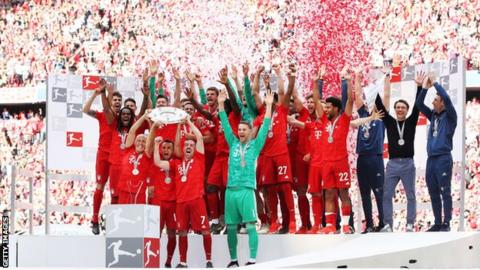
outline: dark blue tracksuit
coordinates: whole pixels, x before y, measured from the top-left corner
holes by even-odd
[[[383,228],[383,195],[384,173],[383,148],[384,136],[384,123],[380,120],[375,120],[366,125],[360,126],[358,130],[357,143],[356,151],[358,155],[357,164],[357,173],[363,208],[367,224],[367,227],[373,227],[371,193],[373,191],[377,205],[380,223],[379,226]],[[371,116],[364,105],[358,111],[358,113],[361,118]]]
[[[428,132],[427,149],[428,157],[426,171],[426,181],[432,205],[435,221],[435,225],[447,224],[451,221],[452,211],[451,182],[453,161],[451,156],[452,146],[452,141],[457,123],[457,114],[450,98],[444,88],[439,84],[435,82],[434,86],[438,94],[443,100],[446,108],[440,113],[435,112],[424,104],[424,101],[427,93],[427,89],[423,89],[417,101],[416,105],[419,109],[430,121],[430,127]],[[444,218],[442,222],[442,200],[443,202]],[[437,127],[435,133],[435,122]]]

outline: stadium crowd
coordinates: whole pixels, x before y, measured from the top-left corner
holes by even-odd
[[[82,74],[96,73],[121,76],[139,75],[145,66],[146,60],[160,56],[164,66],[172,64],[167,59],[184,63],[196,63],[203,68],[204,74],[216,74],[215,69],[225,63],[237,63],[241,59],[257,62],[265,60],[269,62],[280,56],[285,57],[289,54],[292,45],[308,38],[309,31],[298,31],[296,23],[307,13],[305,6],[315,6],[314,2],[294,1],[224,1],[220,3],[191,1],[129,1],[121,0],[71,1],[38,0],[34,1],[6,1],[1,4],[0,17],[0,86],[32,86],[44,81],[47,73],[71,72]],[[358,6],[372,6],[373,10],[364,14],[355,14],[359,18],[368,17],[362,36],[367,46],[371,47],[369,58],[370,63],[378,63],[385,59],[393,59],[395,63],[416,64],[445,59],[458,53],[469,60],[470,67],[478,68],[480,61],[480,5],[475,1],[438,1],[430,0],[422,1],[356,0]]]

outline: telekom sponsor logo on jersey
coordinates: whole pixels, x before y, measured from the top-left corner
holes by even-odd
[[[67,130],[66,137],[66,146],[69,147],[83,147],[83,133],[81,132],[68,132]]]
[[[99,86],[100,78],[99,76],[88,76],[88,75],[82,77],[82,88],[85,90],[94,90]]]

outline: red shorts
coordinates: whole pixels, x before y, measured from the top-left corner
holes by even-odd
[[[322,172],[323,166],[317,167],[319,166],[310,166],[309,170],[308,179],[308,192],[311,193],[318,193],[322,192]]]
[[[222,154],[217,156],[209,173],[207,183],[221,188],[225,188],[227,184],[228,174],[228,155],[224,155]]]
[[[340,189],[349,188],[351,184],[350,170],[348,160],[346,157],[345,159],[336,161],[328,161],[324,162],[323,167],[322,173],[323,181],[323,189]]]
[[[297,188],[295,187],[307,186],[309,182],[308,180],[309,170],[309,163],[304,161],[303,158],[304,155],[300,154],[296,154],[295,156],[295,160],[293,162],[292,171],[294,183],[294,187]]]
[[[151,204],[160,206],[160,230],[161,232],[166,225],[166,229],[170,229],[175,230],[177,225],[175,220],[176,202],[174,201],[164,201],[156,200],[154,197],[150,202]]]
[[[215,151],[205,151],[205,176],[208,177],[213,164],[215,159],[216,153]]]
[[[95,170],[96,176],[96,180],[95,180],[97,184],[105,185],[108,179],[109,174],[110,164],[108,160],[108,156],[106,159],[101,157],[101,156],[98,152],[97,154]]]
[[[144,190],[144,192],[134,193],[130,193],[123,190],[120,190],[119,193],[119,198],[118,203],[121,204],[146,204],[146,195]]]
[[[208,220],[208,216],[204,199],[202,198],[199,198],[188,201],[179,203],[177,201],[176,208],[176,213],[177,229],[180,231],[186,231],[190,228],[195,231],[201,231],[210,230]]]
[[[276,184],[284,182],[292,182],[292,175],[291,171],[290,158],[288,152],[274,157],[266,156],[263,159],[262,169],[261,176],[261,185],[267,185]]]
[[[119,191],[118,193],[117,186],[118,184],[120,179],[122,166],[120,165],[110,165],[109,171],[110,187],[111,196],[114,197],[118,197],[119,195]]]

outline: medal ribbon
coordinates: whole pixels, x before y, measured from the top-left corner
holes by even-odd
[[[396,124],[397,130],[399,134],[399,140],[403,140],[404,131],[406,123],[405,121],[403,125],[401,129],[398,121],[399,120],[396,120]]]

